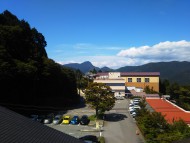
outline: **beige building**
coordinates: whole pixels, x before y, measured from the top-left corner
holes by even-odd
[[[95,82],[100,83],[104,83],[109,86],[110,86],[114,93],[117,95],[119,94],[124,96],[126,92],[127,91],[134,90],[137,92],[143,92],[144,88],[147,86],[149,86],[150,90],[152,87],[155,91],[159,92],[159,79],[160,73],[158,72],[110,72],[106,73],[97,73],[96,77],[94,81]]]
[[[96,79],[94,79],[94,82],[100,83],[104,83],[109,86],[110,86],[110,87],[114,93],[116,95],[120,95],[125,96],[125,81],[122,77],[121,79],[121,74],[118,72],[110,72],[108,73],[98,73]]]
[[[127,88],[131,87],[135,87],[140,89],[144,89],[147,86],[149,86],[150,89],[153,88],[153,90],[159,92],[159,79],[160,73],[158,72],[123,72],[122,71],[121,76],[125,81],[125,85]]]

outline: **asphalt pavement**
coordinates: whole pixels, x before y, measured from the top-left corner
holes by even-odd
[[[125,99],[126,100],[117,100],[115,105],[113,109],[106,113],[106,118],[104,124],[103,130],[103,135],[105,138],[106,143],[143,143],[145,142],[143,137],[139,131],[138,127],[137,127],[135,119],[132,117],[128,111],[129,100]],[[139,135],[136,134],[138,131]]]
[[[78,138],[87,135],[94,135],[99,136],[101,135],[105,137],[105,139],[106,143],[143,143],[145,142],[142,135],[141,134],[137,135],[136,132],[139,131],[138,127],[136,126],[136,122],[135,120],[130,114],[128,110],[129,100],[127,99],[123,99],[125,100],[117,100],[115,105],[113,109],[107,112],[106,113],[105,122],[104,120],[104,125],[101,129],[103,130],[101,131],[94,131],[95,129],[95,125],[86,126],[80,125],[56,125],[50,124],[46,125],[48,126],[55,129],[75,137]],[[95,110],[91,109],[90,110],[87,106],[83,106],[85,107],[69,110],[64,114],[72,115],[76,115],[80,116],[85,114],[89,116],[95,114]]]

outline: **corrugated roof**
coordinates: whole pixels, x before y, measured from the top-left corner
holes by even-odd
[[[160,76],[160,72],[121,72],[121,76]]]
[[[101,72],[99,73],[95,74],[98,76],[108,76],[108,72]]]
[[[121,74],[121,76],[160,76],[160,72],[120,72]],[[97,76],[108,76],[108,72],[104,72],[102,73],[97,73]]]
[[[37,122],[33,121],[30,119],[17,113],[0,106],[0,143],[83,143],[83,141],[81,141],[78,139],[66,134],[56,130]]]

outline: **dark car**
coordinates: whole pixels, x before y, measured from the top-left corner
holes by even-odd
[[[37,119],[38,122],[43,123],[44,119],[45,119],[45,115],[39,115]]]
[[[79,124],[79,117],[78,116],[74,116],[70,122],[70,123],[74,125]]]
[[[84,136],[79,138],[79,139],[85,142],[89,142],[88,143],[90,142],[93,143],[99,143],[98,138],[96,136],[92,135],[88,135]]]
[[[31,115],[30,114],[30,118],[34,121],[37,121],[38,115],[33,115],[35,114]]]
[[[89,120],[87,115],[83,115],[81,118],[80,123],[82,125],[88,125],[88,124],[90,120]]]

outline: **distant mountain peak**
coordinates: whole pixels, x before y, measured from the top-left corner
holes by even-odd
[[[74,69],[79,69],[81,72],[86,73],[90,71],[91,70],[95,69],[96,71],[100,71],[100,70],[104,72],[107,71],[114,71],[108,67],[102,67],[104,68],[95,67],[90,61],[86,61],[80,64],[78,63],[72,63],[63,65],[63,66],[68,67]]]
[[[97,71],[101,69],[100,68],[93,66],[91,62],[87,61],[84,62],[80,64],[78,63],[74,63],[62,65],[64,66],[75,69],[79,69],[81,72],[86,73],[90,71],[91,70],[96,69]]]
[[[93,66],[91,62],[87,61],[84,62],[80,64],[83,65]]]
[[[83,64],[93,64],[89,61],[84,61],[86,62],[80,63]]]

